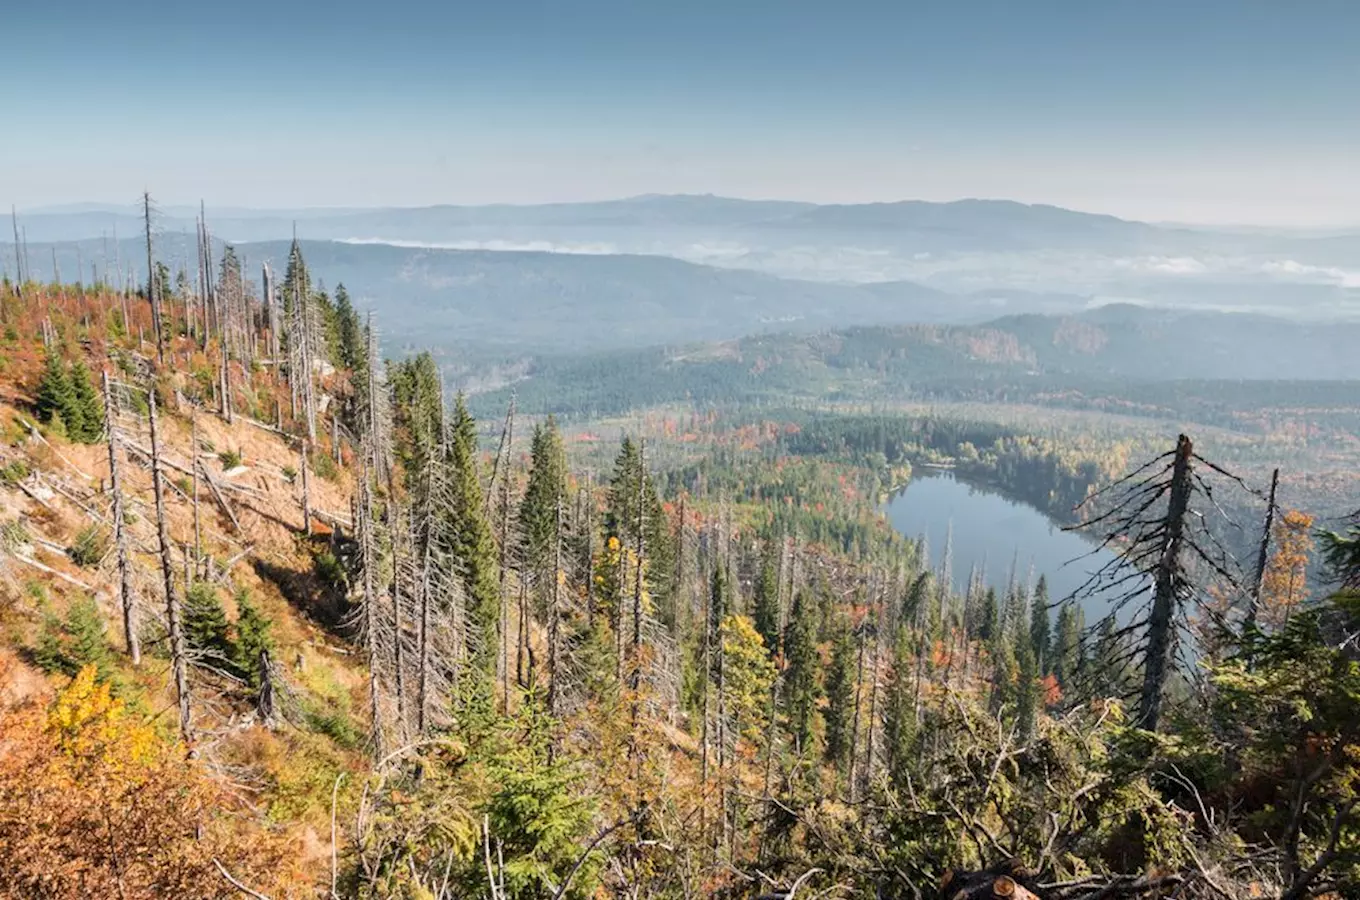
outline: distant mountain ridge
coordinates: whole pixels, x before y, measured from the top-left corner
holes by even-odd
[[[1248,308],[1276,314],[1329,318],[1360,317],[1360,234],[1309,235],[1164,226],[1047,205],[985,199],[844,204],[821,204],[781,200],[752,200],[706,195],[643,195],[624,199],[532,205],[433,206],[405,208],[262,210],[207,208],[208,227],[216,237],[236,243],[274,242],[298,235],[306,240],[398,245],[408,249],[455,250],[667,257],[731,270],[745,270],[807,282],[870,284],[909,282],[957,294],[1021,290],[1033,294],[1067,294],[1132,299],[1154,304]],[[144,227],[136,208],[77,207],[22,213],[19,223],[31,246],[47,242],[104,241],[141,234]],[[194,234],[196,208],[165,206],[155,225],[164,238]]]
[[[590,354],[544,356],[523,367],[515,387],[526,412],[608,414],[676,402],[719,405],[805,402],[870,404],[943,401],[1025,403],[1146,413],[1209,407],[1226,422],[1240,415],[1245,422],[1266,405],[1315,407],[1360,414],[1360,358],[1351,349],[1360,342],[1360,323],[1315,325],[1244,314],[1156,309],[1116,304],[1068,315],[1015,315],[969,325],[923,324],[857,327],[812,333],[768,333],[736,340]],[[505,403],[505,389],[477,399],[479,408],[489,411]]]

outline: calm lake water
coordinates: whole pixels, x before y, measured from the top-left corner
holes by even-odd
[[[1036,581],[1040,574],[1047,576],[1050,600],[1057,601],[1077,590],[1112,554],[1103,550],[1092,556],[1093,543],[1081,535],[1063,531],[1035,508],[1009,500],[994,491],[958,481],[950,472],[915,474],[907,487],[892,497],[884,509],[892,524],[904,536],[915,539],[924,533],[928,540],[933,570],[941,566],[948,534],[952,526],[953,559],[952,576],[956,591],[965,590],[974,563],[982,569],[988,584],[1004,590],[1014,559],[1019,583],[1025,584],[1032,564]],[[1106,612],[1104,604],[1094,600],[1084,602],[1088,622],[1093,622]]]

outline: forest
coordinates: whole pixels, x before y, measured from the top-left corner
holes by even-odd
[[[201,219],[192,263],[158,257],[147,198],[146,283],[69,282],[5,279],[0,294],[0,898],[592,898],[1033,897],[1055,900],[1360,897],[1360,520],[1326,520],[1285,501],[1260,466],[1174,431],[1112,446],[940,411],[878,413],[786,403],[777,415],[636,394],[647,387],[616,367],[561,380],[563,421],[542,404],[553,378],[518,396],[457,394],[431,352],[382,355],[381,319],[361,317],[342,285],[326,291],[295,241],[283,272],[249,272],[231,247],[220,252]],[[1087,587],[1110,600],[1102,617],[1034,582],[956,576],[951,550],[897,535],[881,515],[881,497],[926,462],[995,483],[1116,552]],[[580,384],[625,398],[611,405],[572,394]],[[1221,539],[1228,514],[1245,537]]]

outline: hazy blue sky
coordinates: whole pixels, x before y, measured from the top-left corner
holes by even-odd
[[[909,2],[905,0],[608,0],[294,3],[281,0],[222,3],[69,0],[6,4],[0,16],[8,72],[0,87],[0,201],[25,207],[86,200],[125,202],[146,186],[165,201],[278,207],[555,201],[659,192],[699,192],[846,202],[911,198],[1005,197],[1163,220],[1311,225],[1360,224],[1360,3],[1355,0],[1024,0]]]

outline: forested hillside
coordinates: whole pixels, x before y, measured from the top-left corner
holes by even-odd
[[[1113,374],[1134,352],[1121,328],[1086,320],[744,341],[661,362],[542,371],[479,420],[428,352],[381,358],[379,320],[361,319],[341,281],[295,242],[260,284],[200,232],[196,265],[178,265],[144,246],[154,276],[142,284],[9,282],[0,293],[0,898],[448,898],[1000,896],[1085,900],[1131,897],[1353,897],[1360,888],[1360,530],[1282,506],[1269,481],[1172,432],[1138,444],[1065,446],[1017,429],[941,415],[725,415],[708,401],[769,371],[783,393],[844,391],[878,371],[881,387],[980,362],[1013,372],[1072,366],[1091,348]],[[1070,514],[1118,560],[1098,575],[1108,614],[1086,617],[1078,597],[1050,596],[1045,579],[994,584],[955,572],[951,549],[896,535],[879,510],[880,497],[922,462],[946,463],[1032,491],[1032,504]],[[1250,499],[1259,558],[1235,559],[1208,525],[1234,493]],[[584,414],[652,405],[704,383],[715,392],[612,423]],[[1313,560],[1325,562],[1326,584],[1304,586]]]

